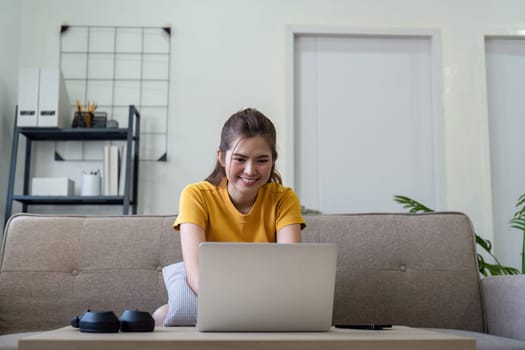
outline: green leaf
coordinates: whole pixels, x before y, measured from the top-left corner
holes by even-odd
[[[515,228],[523,232],[524,230],[525,232],[525,216],[521,216],[523,217],[516,217],[510,220],[511,226],[513,228]]]
[[[476,234],[475,235],[475,239],[477,244],[478,244],[489,253],[491,252],[492,246],[491,242],[482,238]]]
[[[516,206],[517,207],[519,207],[525,204],[525,194],[522,194],[519,198],[517,203]]]
[[[487,267],[486,269],[486,264],[483,258],[480,254],[477,254],[478,265],[479,271],[483,276],[488,276]]]
[[[520,209],[514,213],[514,218],[521,218],[525,217],[525,194],[522,194],[519,198],[515,206],[517,208],[522,208]]]
[[[525,217],[517,217],[519,218],[514,218],[510,221],[511,223],[520,224],[525,224]]]
[[[518,219],[522,219],[525,218],[525,208],[523,209],[521,210],[523,211],[516,212],[513,217],[512,220]]]
[[[500,264],[495,264],[487,263],[481,255],[477,253],[477,257],[479,268],[480,273],[485,276],[494,275],[515,275],[520,274],[519,270],[511,267],[504,266]]]
[[[418,202],[408,197],[400,195],[395,195],[394,198],[395,201],[403,205],[404,208],[409,209],[410,214],[411,213],[426,212],[433,212],[433,210]]]
[[[512,219],[510,222],[510,223],[520,227],[524,227],[525,225],[525,219]]]

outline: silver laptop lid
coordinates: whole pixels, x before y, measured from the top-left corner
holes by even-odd
[[[308,243],[290,244],[262,243],[217,243],[205,242],[199,246],[199,285],[197,329],[201,331],[325,331],[331,328],[334,296],[337,252],[335,244]]]

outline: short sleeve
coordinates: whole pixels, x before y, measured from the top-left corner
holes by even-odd
[[[173,228],[178,231],[180,228],[180,224],[185,223],[192,223],[198,225],[205,230],[208,222],[208,212],[205,198],[202,193],[197,187],[196,185],[188,185],[183,190],[180,196],[179,208],[179,212],[175,221]]]
[[[277,209],[276,227],[277,231],[278,231],[284,227],[293,224],[300,224],[302,230],[306,227],[304,219],[301,212],[301,208],[299,200],[297,196],[293,190],[287,189],[283,194],[279,202]]]

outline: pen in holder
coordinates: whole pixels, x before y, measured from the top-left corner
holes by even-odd
[[[72,128],[84,128],[101,127],[105,127],[106,113],[101,113],[95,112],[97,105],[92,102],[88,102],[86,106],[85,111],[82,105],[78,99],[76,102],[76,111],[73,119]]]
[[[72,126],[72,128],[92,128],[93,113],[89,112],[75,112],[74,115]]]

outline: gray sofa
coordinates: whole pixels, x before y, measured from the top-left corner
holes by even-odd
[[[390,214],[386,213],[306,216],[307,227],[303,232],[303,242],[335,242],[338,247],[338,261],[334,316],[334,323],[385,323],[437,329],[476,338],[478,349],[525,349],[525,278],[521,276],[495,277],[480,279],[477,268],[473,230],[470,220],[461,213],[445,212],[425,214]],[[0,268],[0,348],[15,349],[19,338],[27,333],[53,329],[68,325],[72,316],[82,314],[86,309],[113,310],[118,316],[124,309],[138,309],[151,312],[168,300],[161,272],[162,266],[182,260],[178,237],[171,227],[176,216],[53,216],[18,214],[10,218],[4,232]]]

